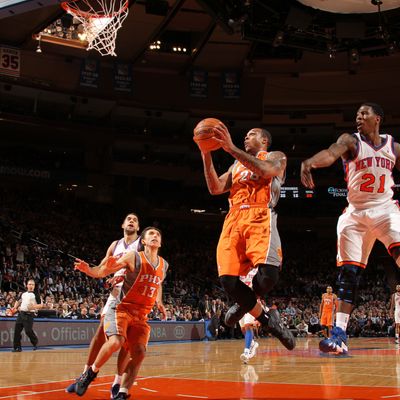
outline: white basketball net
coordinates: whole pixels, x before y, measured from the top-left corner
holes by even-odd
[[[103,56],[109,55],[116,56],[115,50],[116,44],[117,32],[122,26],[122,24],[128,15],[129,9],[128,4],[128,0],[80,0],[78,6],[77,2],[62,3],[63,8],[83,25],[83,31],[86,35],[86,40],[88,43],[87,51],[93,49],[97,51]]]

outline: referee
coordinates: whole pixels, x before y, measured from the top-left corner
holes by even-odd
[[[35,287],[35,283],[33,279],[30,279],[27,283],[27,291],[22,294],[20,299],[15,304],[14,309],[15,313],[18,309],[19,313],[16,322],[14,334],[13,348],[13,352],[22,352],[21,343],[21,334],[23,329],[25,329],[25,333],[29,338],[33,346],[33,350],[37,350],[38,339],[33,330],[33,318],[36,313],[36,310],[40,309],[44,306],[39,297],[35,295],[34,291]]]

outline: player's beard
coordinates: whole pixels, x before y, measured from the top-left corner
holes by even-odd
[[[128,236],[132,235],[137,232],[136,229],[132,228],[126,228],[124,231],[125,235],[129,235]]]

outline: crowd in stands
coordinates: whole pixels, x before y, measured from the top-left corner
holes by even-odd
[[[98,319],[109,292],[105,280],[90,278],[72,268],[75,255],[96,265],[102,258],[109,244],[122,236],[120,225],[125,215],[106,210],[101,210],[90,204],[66,204],[47,197],[47,201],[7,194],[0,192],[0,205],[3,211],[0,220],[0,317],[9,316],[17,298],[24,290],[28,278],[35,279],[38,292],[46,306],[57,318],[76,319]],[[227,328],[222,321],[230,303],[218,285],[215,262],[215,249],[220,227],[218,223],[195,227],[164,221],[150,221],[162,228],[165,245],[161,252],[171,265],[164,287],[164,301],[167,311],[167,321],[189,321],[210,320],[211,334],[218,339],[240,337],[240,331]],[[291,238],[289,234],[283,234],[285,260],[279,283],[266,300],[266,305],[275,307],[280,311],[283,322],[300,336],[317,335],[321,328],[319,324],[319,306],[327,285],[335,286],[337,271],[335,267],[335,240],[307,236]],[[359,304],[351,316],[348,331],[349,336],[385,336],[391,334],[393,322],[388,313],[388,303],[391,291],[385,278],[384,269],[379,257],[372,257],[361,287]],[[162,318],[155,307],[149,317],[156,320]]]

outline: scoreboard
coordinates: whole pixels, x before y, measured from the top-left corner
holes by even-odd
[[[281,189],[280,194],[280,198],[294,199],[301,198],[313,198],[314,196],[314,190],[305,188],[304,187],[294,186],[282,186]]]
[[[326,187],[318,187],[317,190],[308,189],[302,186],[281,186],[280,197],[282,199],[311,199],[315,198],[318,190],[318,198],[322,200],[325,199],[329,199],[333,198],[339,200],[346,200],[348,191],[346,187],[338,187],[334,186]],[[400,184],[395,184],[392,189],[393,189],[395,199],[400,199]]]

